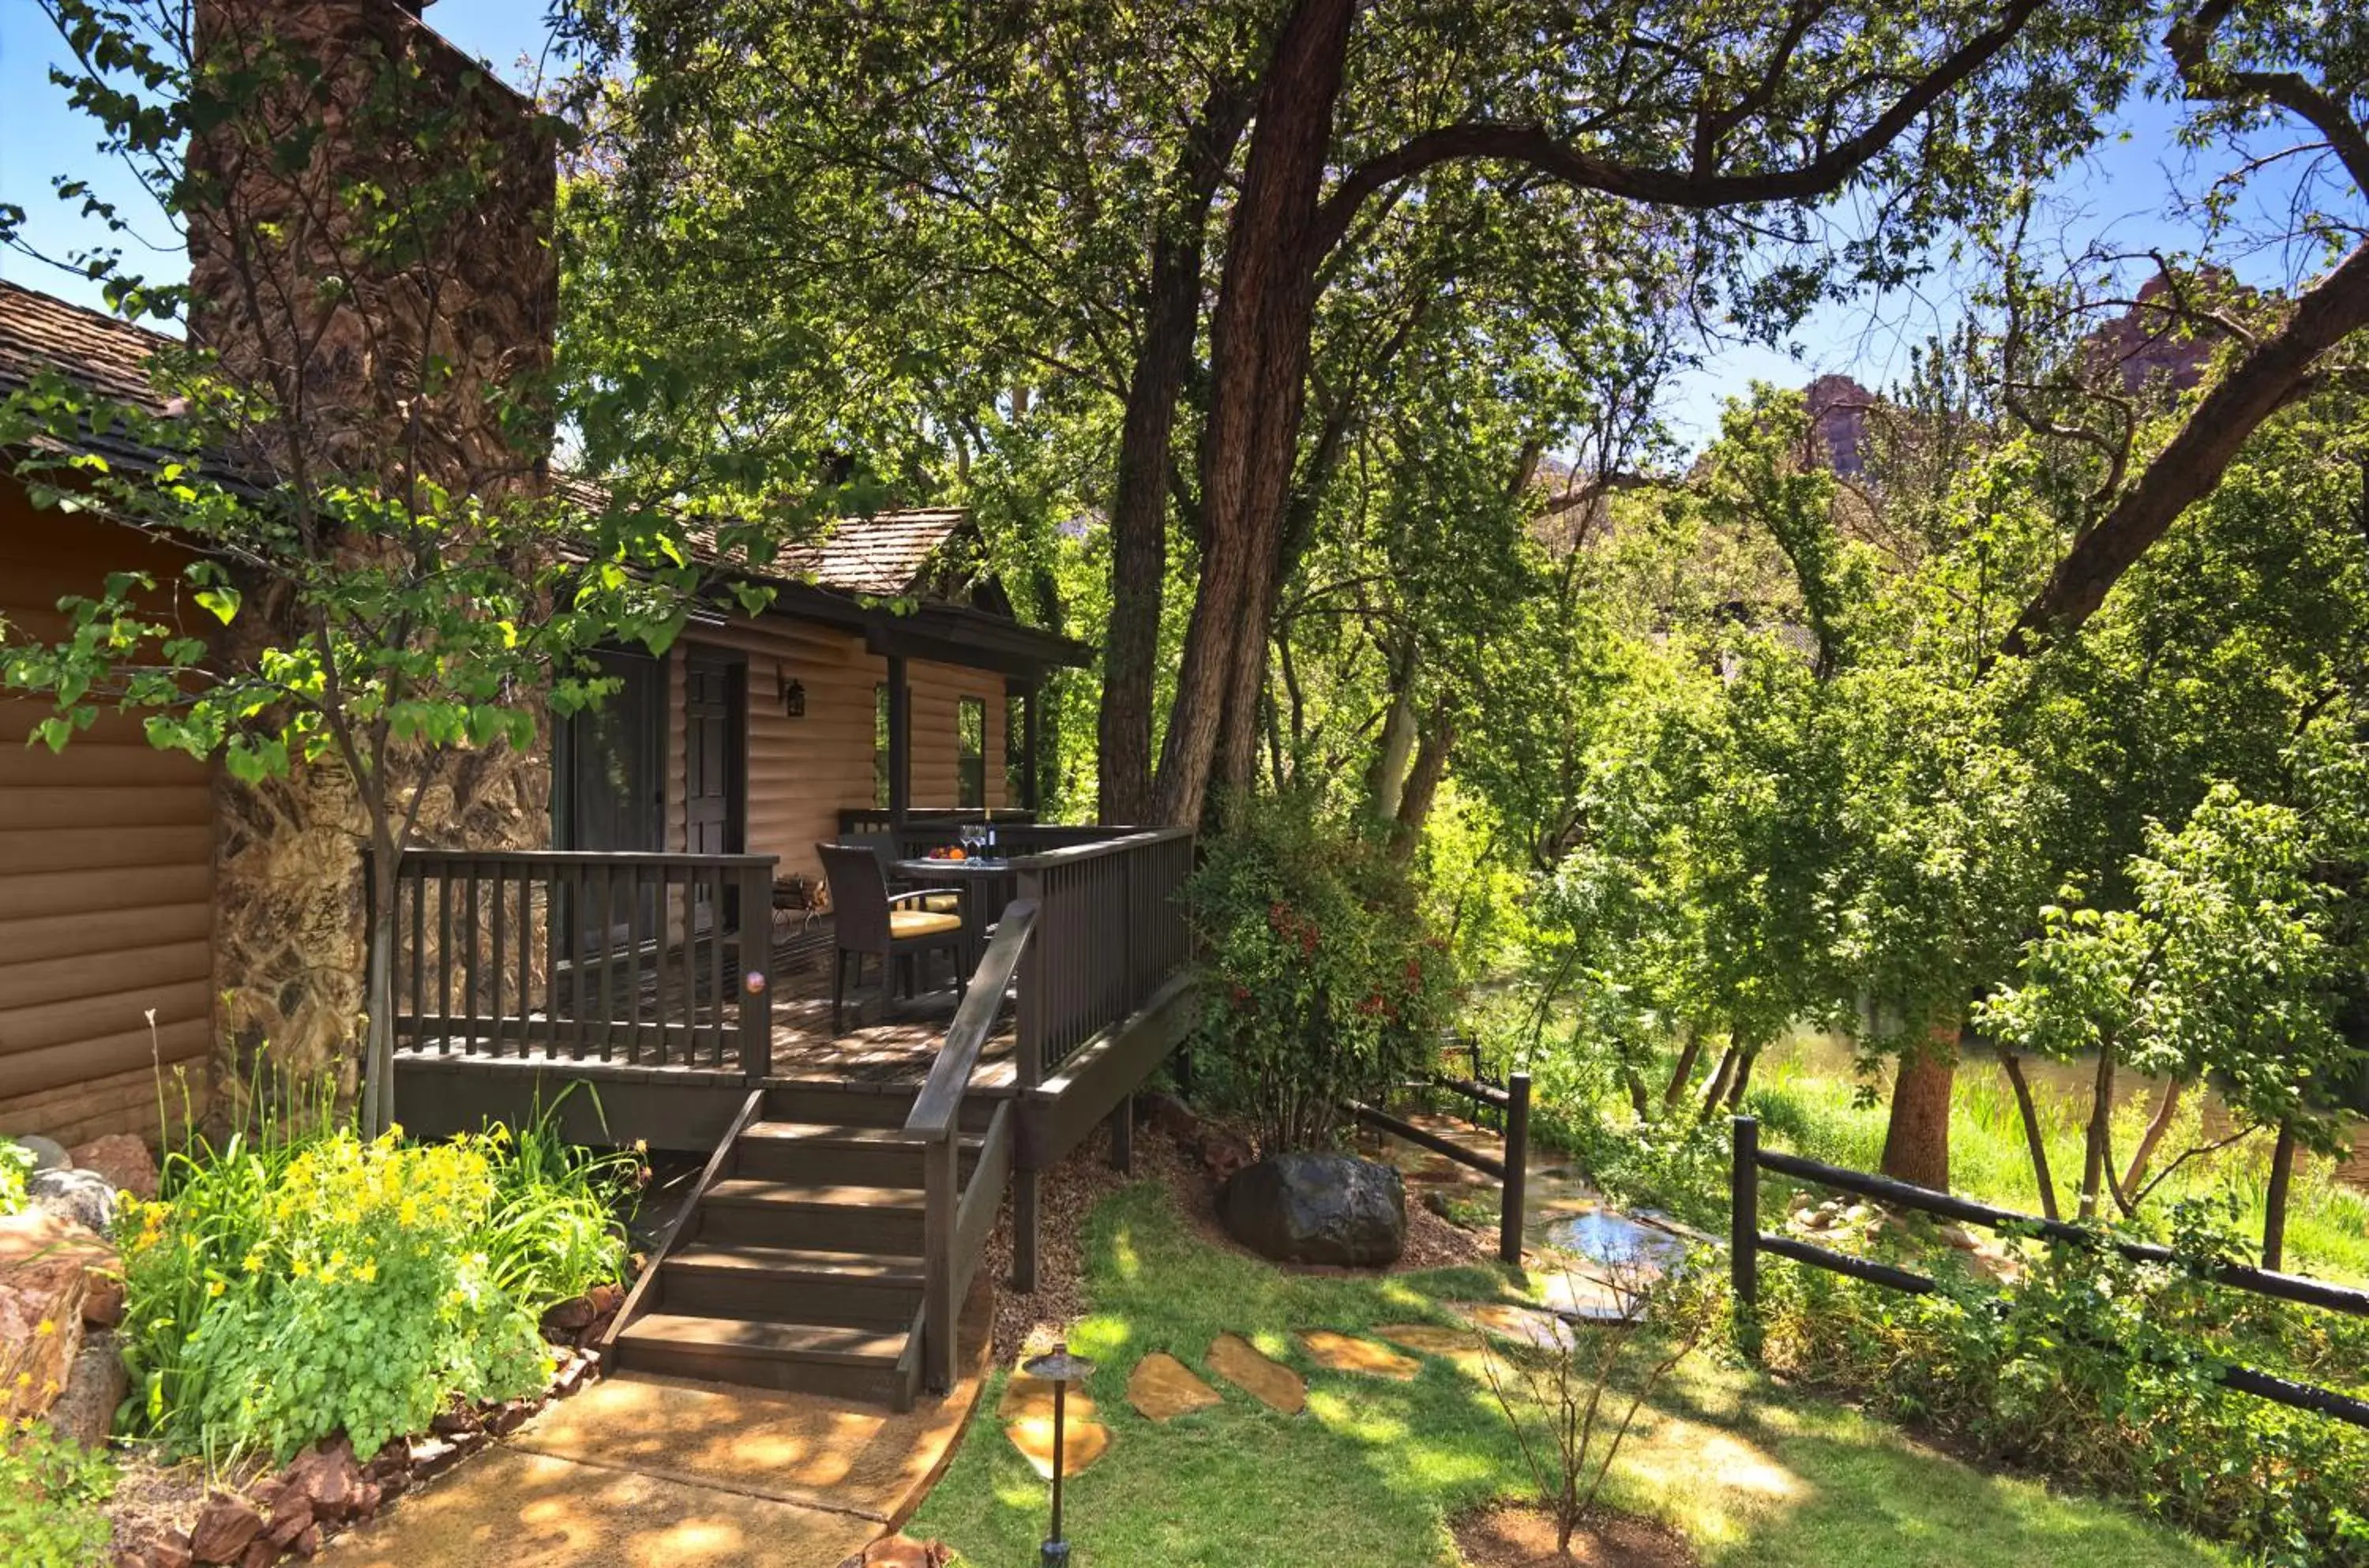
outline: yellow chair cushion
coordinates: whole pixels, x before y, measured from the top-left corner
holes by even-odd
[[[956,892],[926,895],[920,902],[921,908],[928,911],[952,913],[958,912],[960,908],[960,894]]]
[[[890,918],[892,938],[905,939],[959,932],[962,921],[956,914],[899,910],[892,912]]]

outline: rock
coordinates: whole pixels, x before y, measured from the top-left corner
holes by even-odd
[[[498,1437],[507,1436],[524,1424],[536,1408],[532,1402],[523,1399],[511,1399],[494,1406],[485,1413],[485,1429],[489,1435]]]
[[[953,1561],[952,1550],[942,1541],[918,1542],[898,1534],[875,1542],[862,1551],[845,1560],[839,1568],[946,1568]]]
[[[1938,1228],[1936,1233],[1938,1239],[1950,1248],[1971,1253],[1978,1251],[1980,1244],[1975,1237],[1962,1226],[1954,1223],[1944,1223]]]
[[[1061,1474],[1073,1478],[1099,1460],[1109,1448],[1113,1437],[1108,1428],[1092,1420],[1066,1419],[1060,1433]],[[1054,1424],[1049,1416],[1024,1418],[1006,1425],[1006,1436],[1041,1477],[1049,1480],[1054,1472]]]
[[[1297,1373],[1265,1356],[1242,1336],[1229,1333],[1219,1335],[1211,1345],[1204,1359],[1209,1368],[1274,1410],[1286,1413],[1297,1413],[1305,1407],[1306,1385]]]
[[[1569,1350],[1575,1342],[1571,1325],[1556,1313],[1502,1302],[1447,1303],[1448,1310],[1473,1326],[1493,1334],[1546,1350]]]
[[[1413,1359],[1369,1341],[1329,1331],[1319,1330],[1299,1332],[1295,1337],[1310,1358],[1328,1370],[1405,1381],[1414,1379],[1421,1368]]]
[[[580,1354],[571,1353],[562,1356],[555,1371],[550,1386],[550,1396],[555,1399],[571,1398],[589,1381],[594,1366],[593,1361]]]
[[[280,1502],[300,1494],[308,1504],[311,1516],[332,1523],[345,1522],[362,1511],[360,1498],[365,1483],[349,1443],[341,1436],[302,1451],[285,1472],[286,1487]]]
[[[546,1339],[564,1339],[585,1328],[599,1315],[589,1293],[556,1303],[545,1310],[541,1320],[542,1332]]]
[[[1040,1419],[1049,1424],[1054,1413],[1056,1384],[1016,1371],[1007,1382],[998,1407],[998,1416],[1008,1421]],[[1081,1387],[1072,1386],[1064,1400],[1065,1421],[1093,1420],[1096,1409],[1093,1400]]]
[[[126,1307],[126,1285],[121,1276],[111,1267],[103,1268],[94,1265],[86,1268],[86,1286],[82,1311],[84,1324],[92,1329],[109,1330],[120,1324]]]
[[[97,1173],[120,1191],[125,1191],[142,1201],[154,1201],[158,1192],[158,1169],[146,1146],[136,1137],[120,1133],[109,1135],[75,1147],[69,1155],[74,1168]]]
[[[1253,1251],[1275,1261],[1370,1267],[1394,1262],[1403,1251],[1406,1227],[1405,1190],[1397,1169],[1345,1154],[1287,1153],[1265,1158],[1234,1173],[1219,1196],[1218,1211],[1228,1231]]]
[[[9,1139],[32,1154],[34,1173],[72,1168],[74,1162],[66,1148],[52,1139],[37,1135],[14,1135]]]
[[[407,1446],[409,1471],[412,1482],[416,1484],[430,1480],[458,1459],[463,1452],[454,1441],[436,1437],[414,1438]]]
[[[453,1437],[478,1432],[482,1427],[482,1421],[477,1412],[468,1406],[458,1403],[432,1416],[430,1423],[430,1432],[440,1436]]]
[[[27,1182],[27,1195],[32,1205],[73,1220],[95,1233],[104,1234],[111,1228],[116,1200],[116,1189],[107,1179],[93,1173],[70,1169],[36,1172]]]
[[[86,1244],[105,1253],[104,1246],[71,1222],[42,1211],[29,1210],[0,1219],[0,1425],[45,1413],[65,1389],[83,1341],[83,1305],[87,1290]]]
[[[614,1283],[603,1283],[592,1287],[585,1295],[591,1303],[596,1317],[612,1313],[622,1305],[625,1293],[623,1287]]]
[[[273,1505],[266,1524],[265,1539],[285,1549],[306,1529],[316,1528],[311,1503],[300,1488],[284,1488],[280,1496]]]
[[[251,1542],[238,1561],[239,1568],[270,1568],[284,1554],[283,1548],[266,1537],[260,1536]]]
[[[264,1528],[264,1518],[246,1500],[219,1491],[211,1495],[190,1533],[190,1554],[196,1563],[226,1564],[239,1561]]]
[[[1207,1176],[1214,1182],[1223,1183],[1254,1161],[1254,1151],[1248,1140],[1231,1130],[1219,1126],[1210,1125],[1203,1127],[1195,1139],[1194,1152]]]
[[[1221,1397],[1181,1361],[1162,1351],[1144,1356],[1130,1374],[1127,1387],[1127,1401],[1141,1416],[1161,1423],[1220,1403]]]
[[[1790,1196],[1787,1206],[1789,1214],[1799,1215],[1813,1209],[1816,1205],[1809,1193],[1801,1189],[1795,1189]]]
[[[74,1360],[61,1394],[47,1414],[52,1428],[89,1450],[104,1446],[118,1407],[123,1402],[128,1388],[128,1377],[113,1336],[104,1334],[86,1340]]]
[[[1433,1324],[1394,1324],[1379,1326],[1372,1331],[1377,1336],[1406,1349],[1446,1359],[1467,1372],[1478,1372],[1489,1355],[1480,1335],[1470,1330],[1461,1330]]]
[[[317,1555],[322,1544],[322,1532],[318,1524],[315,1524],[300,1534],[291,1545],[291,1549],[294,1555],[301,1559],[309,1561]]]
[[[188,1536],[173,1530],[148,1541],[141,1553],[145,1568],[191,1568],[193,1559]]]
[[[1420,1202],[1423,1208],[1440,1219],[1453,1220],[1450,1207],[1444,1194],[1436,1189],[1425,1189],[1421,1196]]]
[[[1853,1204],[1843,1211],[1842,1219],[1845,1223],[1856,1226],[1864,1224],[1873,1216],[1873,1210],[1866,1204]]]

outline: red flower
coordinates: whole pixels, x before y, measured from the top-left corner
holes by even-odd
[[[1241,984],[1235,984],[1230,987],[1230,999],[1231,1005],[1238,1010],[1247,1007],[1251,1001],[1251,992]]]

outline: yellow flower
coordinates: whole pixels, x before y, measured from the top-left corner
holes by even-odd
[[[259,1251],[250,1251],[244,1259],[243,1266],[247,1274],[259,1274],[263,1265],[263,1256]]]
[[[363,1284],[374,1283],[378,1271],[375,1260],[366,1260],[356,1271],[357,1276]]]
[[[292,1274],[299,1279],[310,1277],[313,1272],[311,1264],[300,1256],[292,1262]]]
[[[398,1141],[404,1137],[404,1130],[401,1124],[391,1122],[386,1130],[386,1138],[391,1140]]]
[[[37,1325],[35,1333],[37,1338],[43,1338],[54,1335],[57,1331],[57,1326],[54,1320],[43,1319]]]
[[[225,1292],[225,1282],[218,1278],[210,1282],[208,1289],[209,1298],[219,1298]]]

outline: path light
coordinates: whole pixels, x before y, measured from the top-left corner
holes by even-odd
[[[1065,1568],[1070,1560],[1070,1544],[1063,1539],[1062,1521],[1063,1471],[1065,1466],[1064,1425],[1067,1387],[1089,1378],[1094,1369],[1093,1361],[1070,1354],[1065,1342],[1049,1354],[1023,1363],[1022,1371],[1054,1386],[1051,1519],[1049,1535],[1041,1549],[1040,1568]]]

